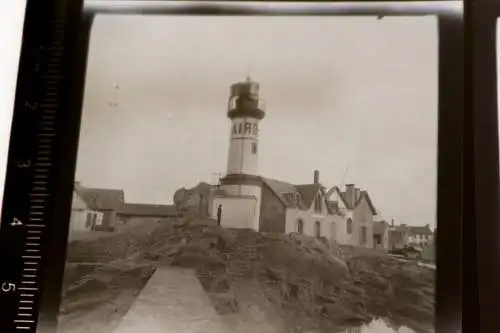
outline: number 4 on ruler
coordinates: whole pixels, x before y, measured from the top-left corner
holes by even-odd
[[[20,221],[20,220],[15,217],[14,217],[11,223],[9,224],[12,226],[20,226],[24,224]]]

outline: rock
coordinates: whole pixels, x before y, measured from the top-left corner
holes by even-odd
[[[175,192],[174,197],[174,203],[178,209],[186,215],[205,216],[209,216],[209,204],[211,192],[213,186],[207,183],[201,182],[198,185],[190,189],[181,188]]]

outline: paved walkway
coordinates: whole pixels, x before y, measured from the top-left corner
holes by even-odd
[[[213,308],[194,271],[189,269],[159,268],[153,275],[117,328],[113,333],[228,333],[220,318]]]

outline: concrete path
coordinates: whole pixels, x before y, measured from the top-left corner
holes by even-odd
[[[221,319],[213,308],[194,271],[189,269],[159,268],[153,275],[117,328],[113,333],[216,333],[229,333],[223,325]]]

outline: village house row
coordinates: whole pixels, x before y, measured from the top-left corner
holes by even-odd
[[[336,185],[327,191],[319,182],[319,174],[316,170],[314,182],[310,184],[294,185],[267,178],[262,178],[262,207],[260,217],[261,223],[257,231],[290,233],[296,232],[315,237],[323,237],[341,244],[388,250],[411,245],[424,246],[433,246],[435,233],[431,229],[429,225],[423,226],[395,225],[394,221],[377,221],[377,212],[367,191],[363,191],[351,184],[346,185],[342,192]],[[215,198],[221,186],[202,183],[193,190],[181,189],[175,194],[177,205],[163,205],[126,203],[124,190],[91,188],[82,186],[78,181],[74,186],[70,231],[70,238],[75,234],[91,232],[111,232],[129,222],[161,221],[162,219],[176,217],[185,212],[193,212],[203,217],[210,217],[217,220],[216,203]]]

